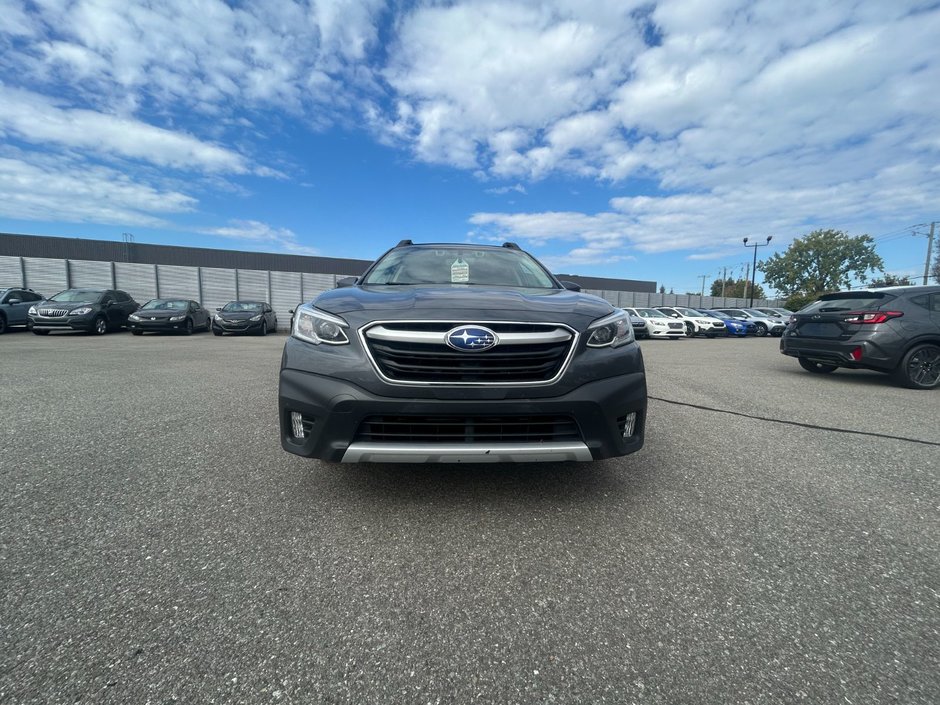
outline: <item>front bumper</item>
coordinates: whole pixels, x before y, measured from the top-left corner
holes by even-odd
[[[222,322],[217,319],[213,319],[212,324],[213,330],[229,333],[237,333],[252,332],[260,330],[264,319],[257,321],[250,321],[250,320],[234,322]]]
[[[480,462],[587,461],[625,455],[638,451],[643,446],[647,400],[645,373],[641,371],[593,381],[557,397],[494,399],[491,390],[464,389],[453,398],[427,398],[387,397],[374,394],[347,381],[285,367],[280,373],[279,396],[280,435],[283,449],[294,454],[336,462]],[[545,442],[429,443],[375,443],[356,441],[364,420],[375,415],[418,418],[435,417],[528,417],[547,415],[571,417],[577,426],[581,439]],[[294,437],[291,421],[291,412],[300,412],[304,421],[305,438]],[[632,435],[625,439],[621,428],[624,417],[635,413]]]
[[[68,331],[73,330],[88,332],[94,330],[94,322],[97,315],[91,314],[77,316],[50,317],[36,316],[29,316],[32,330],[49,331],[64,330]]]
[[[172,321],[167,320],[147,321],[134,321],[128,320],[126,327],[132,331],[155,332],[172,332],[185,330],[186,326],[186,321]]]

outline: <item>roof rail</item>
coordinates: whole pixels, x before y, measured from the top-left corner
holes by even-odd
[[[502,247],[510,249],[520,250],[521,248],[516,243],[512,242],[507,242],[503,243]]]
[[[412,240],[410,239],[404,239],[400,241],[399,242],[396,247],[400,247],[409,246],[414,244]]]

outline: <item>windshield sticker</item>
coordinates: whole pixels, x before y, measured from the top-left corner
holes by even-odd
[[[451,283],[465,283],[469,282],[469,264],[458,257],[451,266]]]

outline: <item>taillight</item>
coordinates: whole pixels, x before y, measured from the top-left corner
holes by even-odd
[[[876,324],[883,323],[891,319],[903,316],[903,312],[892,311],[880,312],[882,311],[868,312],[854,312],[846,316],[843,321],[847,323],[860,324]]]

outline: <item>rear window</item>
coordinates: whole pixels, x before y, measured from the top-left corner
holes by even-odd
[[[821,313],[841,311],[849,311],[876,308],[896,298],[895,295],[872,292],[863,292],[843,292],[825,295],[818,300],[801,309],[800,313]]]

